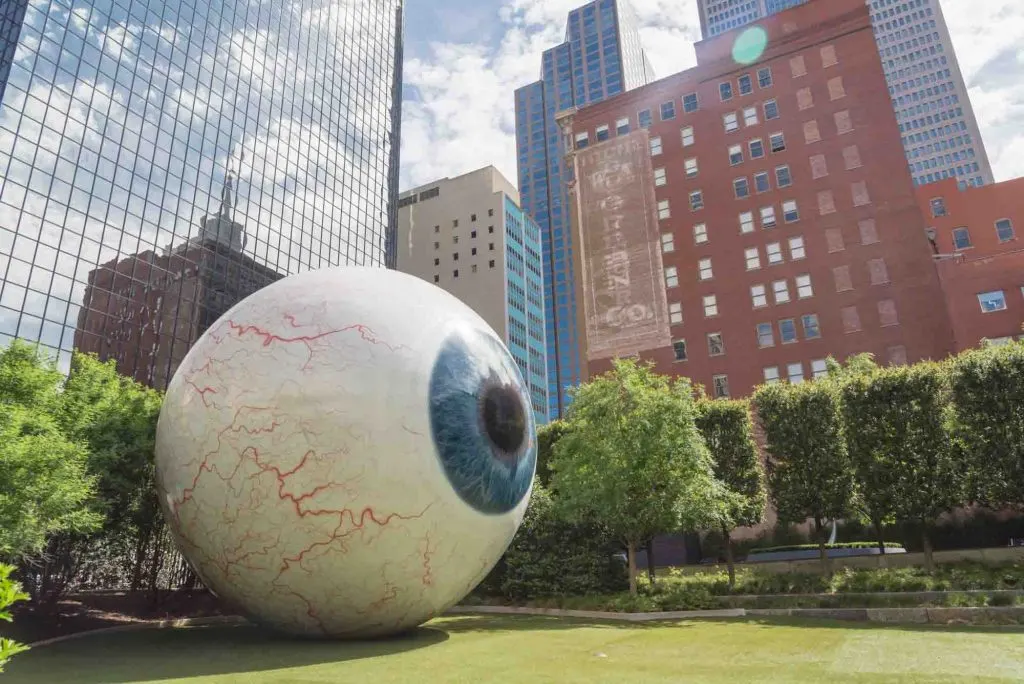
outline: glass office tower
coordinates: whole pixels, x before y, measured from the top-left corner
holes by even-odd
[[[876,43],[880,54],[909,167],[916,186],[955,177],[961,188],[979,186],[993,182],[993,173],[942,11],[940,0],[866,0],[871,16]],[[810,0],[698,0],[703,37],[711,37],[803,3]]]
[[[15,0],[0,1],[0,345],[15,337],[39,342],[67,367],[73,347],[116,359],[120,371],[159,388],[165,386],[184,354],[205,328],[238,300],[281,277],[303,270],[348,264],[392,266],[395,252],[402,0]]]
[[[577,328],[576,289],[570,245],[570,222],[562,139],[556,115],[564,110],[595,103],[653,80],[653,72],[641,46],[636,16],[625,0],[595,0],[569,13],[564,43],[543,52],[540,80],[518,89],[515,94],[516,134],[519,185],[522,207],[539,224],[544,242],[544,297],[547,347],[549,416],[554,419],[563,414],[567,401],[566,389],[579,382],[583,363],[580,354],[580,332]]]

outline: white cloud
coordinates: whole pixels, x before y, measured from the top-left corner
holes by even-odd
[[[418,91],[419,98],[407,98],[403,107],[401,169],[402,188],[406,188],[493,164],[515,184],[514,89],[539,78],[541,52],[563,40],[567,13],[585,0],[503,0],[499,15],[505,31],[499,44],[433,42],[428,58],[406,60],[404,84]],[[1024,5],[1018,0],[941,0],[997,180],[1024,175],[1024,129],[1013,124],[1024,119],[1024,42]],[[696,0],[633,0],[640,23],[641,38],[657,76],[664,77],[695,65],[692,43],[700,37]]]

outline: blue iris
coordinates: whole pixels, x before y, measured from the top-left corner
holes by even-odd
[[[432,370],[429,403],[431,426],[438,457],[447,477],[462,500],[478,511],[489,514],[503,514],[516,507],[529,490],[536,468],[536,445],[534,420],[519,368],[505,347],[494,337],[478,330],[458,329],[445,340]]]

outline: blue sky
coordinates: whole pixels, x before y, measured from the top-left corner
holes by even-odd
[[[407,1],[401,184],[404,188],[472,170],[491,163],[515,183],[513,89],[538,78],[540,52],[561,40],[567,11],[584,0],[413,0]],[[1024,4],[1019,0],[940,0],[952,36],[997,180],[1003,180],[1024,175]],[[699,24],[695,0],[632,0],[641,23],[641,37],[658,76],[666,76],[694,65],[693,42],[699,38]]]

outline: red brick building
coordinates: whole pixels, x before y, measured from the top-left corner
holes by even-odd
[[[999,341],[1024,335],[1024,241],[1020,237],[1024,227],[1024,178],[960,191],[954,179],[919,187],[917,195],[921,210],[929,224],[928,231],[953,328],[954,343],[957,351],[977,346],[984,339]]]
[[[717,395],[743,396],[765,380],[810,378],[824,369],[824,359],[869,351],[882,363],[945,357],[954,348],[952,331],[923,218],[906,163],[864,0],[827,0],[800,5],[750,26],[696,44],[699,66],[562,117],[575,168],[574,249],[584,293],[599,285],[606,294],[643,277],[651,260],[641,246],[621,238],[624,233],[659,235],[666,304],[651,303],[646,314],[628,295],[587,301],[581,322],[591,334],[597,320],[624,342],[617,355],[634,354],[656,361],[659,372],[689,376]],[[615,179],[621,174],[651,174],[645,210],[620,221],[599,220],[592,208],[629,205],[636,197],[623,198]],[[629,324],[651,328],[661,311],[667,311],[671,345],[629,347]],[[646,134],[650,163],[626,164],[622,155],[606,154],[622,136]],[[584,235],[592,244],[600,233],[609,252],[598,260],[580,250]],[[591,373],[604,372],[611,361],[584,349]],[[625,304],[634,316],[611,315]],[[637,340],[658,339],[648,333]]]

